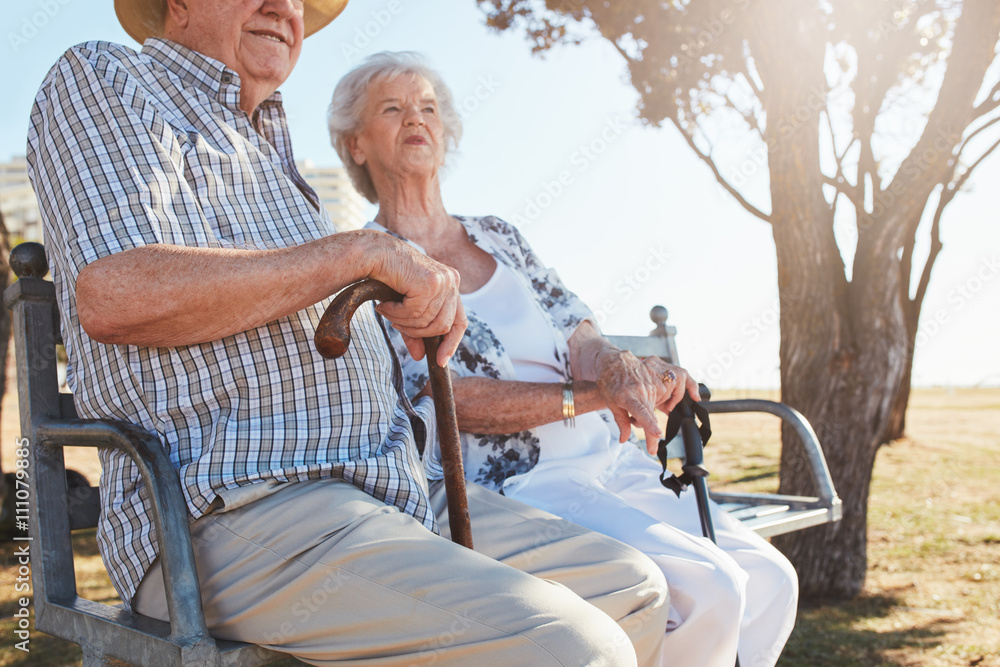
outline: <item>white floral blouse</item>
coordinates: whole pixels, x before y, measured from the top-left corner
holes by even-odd
[[[472,241],[510,269],[534,297],[538,308],[551,323],[555,335],[556,353],[566,379],[571,378],[568,345],[567,341],[582,321],[589,320],[597,327],[595,315],[575,294],[566,289],[555,271],[541,263],[519,231],[513,226],[493,216],[479,217],[454,216],[465,228]],[[531,471],[539,460],[540,442],[531,429],[511,434],[479,434],[462,432],[461,441],[466,476],[470,481],[500,492],[506,479]],[[469,312],[469,326],[449,365],[454,377],[483,377],[516,381],[513,365],[503,346],[486,324]],[[402,366],[406,391],[411,398],[421,391],[429,380],[426,362],[412,360],[400,336],[392,327],[386,327]],[[432,455],[427,461],[429,479],[441,478],[440,463]],[[380,224],[369,223],[368,227],[386,231]]]

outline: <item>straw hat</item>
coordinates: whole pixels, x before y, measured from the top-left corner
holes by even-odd
[[[165,0],[114,0],[115,11],[122,26],[128,34],[141,44],[149,37],[158,36],[162,31],[165,8]],[[347,4],[349,0],[304,0],[304,11],[305,37],[309,36],[323,28],[340,14]]]

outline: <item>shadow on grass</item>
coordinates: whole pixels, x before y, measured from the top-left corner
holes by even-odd
[[[762,472],[746,474],[732,479],[727,482],[730,484],[734,484],[757,481],[777,479],[779,474],[777,469],[767,469],[766,471]]]
[[[912,625],[896,630],[877,630],[878,621],[887,617],[898,607],[903,605],[901,599],[891,594],[862,596],[847,601],[808,601],[800,604],[796,625],[778,663],[778,667],[889,667],[906,664],[893,659],[890,652],[908,648],[930,648],[938,645],[953,621],[938,618],[921,625]]]
[[[74,553],[76,558],[87,557],[100,557],[96,536],[96,528],[78,530],[73,533],[73,545]]]

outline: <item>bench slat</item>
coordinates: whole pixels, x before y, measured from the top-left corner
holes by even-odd
[[[784,512],[765,516],[761,516],[746,520],[742,523],[764,537],[769,537],[799,530],[813,526],[824,524],[831,521],[831,510],[822,508],[807,510],[788,510]]]
[[[758,517],[768,516],[789,511],[790,509],[788,505],[758,505],[754,506],[749,506],[738,510],[730,511],[731,515],[743,521],[746,521]]]

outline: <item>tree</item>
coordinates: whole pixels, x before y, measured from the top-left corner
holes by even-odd
[[[642,120],[657,125],[672,123],[726,191],[745,209],[771,226],[776,247],[780,304],[782,400],[801,411],[816,428],[845,509],[843,521],[782,536],[774,540],[798,569],[803,596],[850,597],[860,592],[865,577],[867,500],[876,453],[887,437],[897,397],[905,403],[920,310],[934,262],[942,248],[939,234],[942,215],[977,166],[1000,145],[998,126],[1000,5],[993,0],[766,0],[624,0],[478,0],[489,26],[499,30],[524,27],[536,53],[598,33],[616,47],[627,64]],[[814,495],[806,461],[787,429],[782,432],[781,493]],[[769,176],[769,202],[758,204],[739,176],[759,165]],[[735,134],[758,147],[731,173],[723,160]],[[931,252],[921,266],[914,266],[918,235],[929,238]]]

